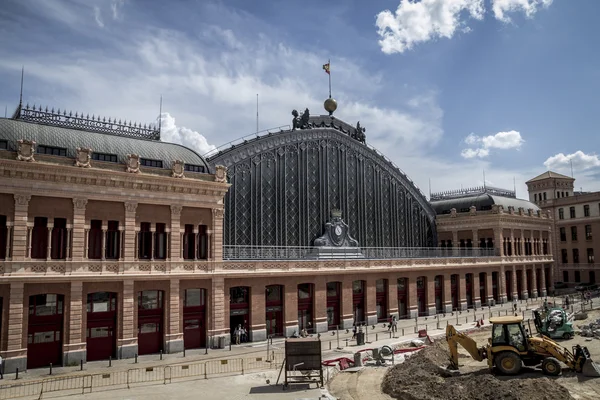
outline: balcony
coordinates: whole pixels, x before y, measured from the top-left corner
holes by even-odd
[[[577,263],[573,264],[560,264],[559,267],[560,270],[600,270],[600,263]]]

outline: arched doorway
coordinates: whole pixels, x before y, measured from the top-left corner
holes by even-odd
[[[452,274],[451,277],[451,289],[452,309],[454,310],[458,310],[459,308],[459,275],[457,274]]]
[[[435,278],[435,301],[436,313],[442,313],[444,312],[443,301],[443,288],[444,284],[442,275],[437,275]]]
[[[383,322],[388,321],[387,308],[387,301],[388,283],[388,279],[380,279],[376,281],[376,302],[377,318],[378,322]]]
[[[408,309],[408,285],[407,278],[398,278],[397,283],[398,310],[399,315],[399,319],[405,319],[409,318]]]
[[[468,273],[465,277],[466,295],[467,308],[472,308],[473,306],[474,289],[473,284],[473,275],[472,273]]]
[[[417,284],[417,292],[418,316],[425,316],[428,314],[427,309],[427,278],[423,276],[418,277],[416,282]]]
[[[87,353],[86,355],[87,361],[91,361],[107,359],[116,355],[116,342],[117,304],[117,294],[112,292],[94,292],[87,295],[87,318],[86,335]]]
[[[365,282],[361,280],[354,280],[353,283],[353,306],[354,324],[358,325],[366,323],[365,312]]]
[[[478,287],[480,298],[481,304],[486,304],[487,306],[487,297],[488,295],[486,285],[487,287],[487,273],[483,272],[479,274],[479,289]]]
[[[336,329],[340,324],[340,317],[341,283],[339,282],[327,282],[327,313],[328,329]]]
[[[493,298],[496,303],[500,302],[499,301],[499,283],[498,281],[499,277],[499,273],[497,272],[492,272],[492,286]]]
[[[505,271],[505,275],[506,289],[505,287],[507,298],[510,302],[514,300],[513,296],[514,290],[513,285],[513,281],[512,277],[513,277],[512,271]]]
[[[183,318],[184,342],[184,348],[189,349],[204,347],[206,344],[206,325],[205,308],[206,290],[198,288],[185,289],[184,297]]]
[[[249,334],[250,302],[250,287],[240,286],[230,288],[230,334],[231,332],[232,343],[236,343],[236,339],[234,336],[235,330],[239,327],[246,329],[246,335],[240,338],[241,341],[247,340]]]
[[[284,336],[283,315],[283,305],[284,287],[281,285],[271,285],[266,287],[265,294],[265,303],[266,307],[265,311],[266,315],[266,328],[268,336]]]
[[[299,332],[301,332],[305,329],[307,333],[314,333],[313,312],[313,307],[314,285],[310,283],[304,283],[298,285],[298,318]]]
[[[523,289],[522,285],[523,279],[523,272],[522,270],[518,270],[516,276],[517,274],[517,299],[523,299]]]
[[[28,341],[27,342],[27,368],[47,367],[51,362],[54,365],[60,365],[62,360],[63,322],[64,302],[63,295],[55,294],[42,294],[29,297]]]
[[[164,294],[162,290],[138,291],[138,351],[140,355],[157,353],[163,349],[163,331],[164,333],[163,320]]]

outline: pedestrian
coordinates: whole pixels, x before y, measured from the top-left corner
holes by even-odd
[[[392,332],[395,333],[397,332],[397,321],[395,316],[394,315],[392,322]]]
[[[234,333],[237,346],[238,345],[240,344],[240,343],[242,332],[241,324],[240,326],[239,324]]]
[[[355,339],[357,335],[357,329],[356,322],[353,327],[353,334],[352,339]]]
[[[4,366],[3,365],[3,359],[1,355],[0,356],[0,379],[3,379]]]
[[[567,296],[565,300],[566,309],[567,308],[569,308],[570,302],[569,296]]]
[[[388,332],[390,332],[392,328],[393,318],[394,317],[390,315],[389,320],[388,328]]]

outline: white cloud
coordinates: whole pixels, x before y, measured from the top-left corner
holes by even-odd
[[[165,111],[161,115],[161,141],[180,144],[195,150],[201,155],[202,155],[217,148],[216,146],[210,145],[205,137],[197,131],[181,126],[177,126],[175,123],[175,118]]]
[[[480,137],[472,133],[467,136],[464,141],[467,145],[472,146],[479,145],[479,148],[473,149],[474,148],[469,148],[462,150],[461,155],[462,157],[467,159],[476,157],[483,158],[489,156],[489,149],[500,149],[504,150],[509,149],[519,149],[524,142],[521,136],[520,132],[512,130],[505,132],[499,132],[494,135]]]
[[[122,17],[120,11],[123,6],[125,2],[125,0],[113,0],[111,3],[111,8],[112,16],[113,20],[118,20]]]
[[[570,169],[572,163],[573,168],[577,170],[585,170],[597,167],[600,167],[600,158],[594,154],[586,154],[580,150],[574,153],[566,155],[562,153],[557,154],[548,158],[544,163],[545,167],[550,170],[565,170]]]
[[[466,29],[465,22],[466,17],[482,20],[484,13],[483,0],[424,0],[420,2],[415,2],[411,0],[402,0],[394,14],[388,9],[377,14],[376,23],[380,37],[379,43],[383,52],[387,54],[400,53],[412,49],[414,45],[441,37],[450,38],[454,35],[457,29]]]
[[[98,6],[94,6],[93,8],[95,21],[99,27],[103,28],[104,26],[103,19],[102,21],[101,11],[99,7]]]
[[[380,38],[379,45],[385,54],[402,53],[413,48],[416,44],[442,38],[452,38],[457,30],[466,34],[473,30],[466,24],[469,18],[482,20],[486,12],[483,0],[420,0],[401,0],[395,12],[388,10],[381,11],[376,17],[376,24]],[[540,8],[548,8],[554,0],[491,0],[494,17],[499,20],[507,23],[511,21],[506,13],[521,11],[530,19]]]
[[[511,21],[510,17],[509,17],[504,14],[511,12],[521,11],[525,13],[526,17],[531,18],[537,12],[539,7],[547,8],[552,4],[553,0],[492,0],[492,8],[495,18],[499,20],[507,23]]]

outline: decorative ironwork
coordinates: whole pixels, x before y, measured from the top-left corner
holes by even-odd
[[[362,246],[373,247],[398,246],[415,247],[436,245],[435,211],[417,187],[391,162],[375,150],[336,129],[320,128],[291,130],[277,134],[267,134],[220,152],[210,159],[210,164],[227,166],[227,177],[231,187],[225,198],[224,243],[228,245],[309,246],[322,234],[331,210],[340,209],[351,227],[353,235]],[[311,116],[311,123],[320,118]]]
[[[459,248],[415,247],[360,247],[361,259],[415,259],[438,258],[486,258],[499,256],[499,250],[491,248]],[[224,245],[223,250],[223,260],[301,260],[314,259],[314,253],[315,247],[309,246],[238,246]],[[348,246],[347,253],[343,253],[343,248],[331,247],[331,252],[327,259],[356,259],[356,249]],[[320,250],[321,255],[326,255],[327,248]]]
[[[69,112],[65,110],[57,110],[33,106],[31,108],[29,104],[19,108],[14,119],[72,129],[83,130],[114,135],[160,141],[160,128],[152,124],[145,125],[124,121],[92,115],[92,116]]]
[[[430,197],[430,201],[435,201],[448,199],[459,198],[467,196],[479,195],[488,193],[488,194],[512,198],[516,198],[516,192],[512,190],[503,189],[494,187],[486,186],[477,187],[469,188],[447,191],[442,192],[432,193]]]

